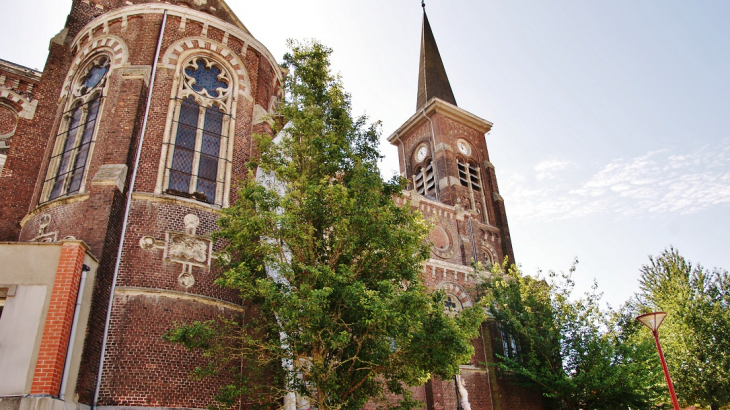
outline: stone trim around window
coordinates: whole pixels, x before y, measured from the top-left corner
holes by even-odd
[[[72,194],[84,193],[89,169],[88,165],[93,155],[97,131],[103,111],[104,101],[108,86],[109,73],[112,67],[112,56],[105,52],[100,52],[86,59],[81,69],[68,75],[73,75],[69,88],[64,109],[49,162],[39,202],[43,203]]]
[[[211,54],[210,50],[200,50],[192,49],[178,56],[177,74],[174,81],[163,142],[157,183],[155,193],[182,197],[219,207],[227,207],[230,193],[233,151],[233,140],[235,132],[237,98],[242,77],[223,55]]]

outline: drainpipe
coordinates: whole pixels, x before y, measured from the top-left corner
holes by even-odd
[[[82,274],[79,285],[76,304],[72,324],[63,372],[62,381],[60,388],[59,397],[61,400],[65,400],[65,393],[72,359],[74,342],[75,342],[81,308],[87,275],[91,268],[85,264],[82,267]]]
[[[144,118],[137,149],[136,156],[131,179],[127,197],[120,239],[111,286],[107,313],[105,323],[101,354],[98,373],[93,402],[91,404],[92,409],[95,408],[98,401],[108,338],[112,308],[119,271],[124,242],[126,234],[132,198],[138,170],[151,104],[158,62],[167,21],[167,10],[165,9],[163,13],[163,18],[158,39],[157,46],[152,68]]]
[[[400,144],[401,146],[401,150],[403,154],[402,161],[402,163],[405,175],[405,178],[408,179],[408,170],[406,160],[406,155],[404,144],[400,138],[400,134],[396,131],[396,138]]]

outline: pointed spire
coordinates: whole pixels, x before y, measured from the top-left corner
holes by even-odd
[[[425,5],[422,1],[423,10],[423,23],[418,85],[417,109],[422,108],[433,96],[457,106],[437,45],[425,11]]]

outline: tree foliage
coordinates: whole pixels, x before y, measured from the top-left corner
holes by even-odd
[[[485,283],[486,302],[492,315],[503,331],[515,340],[518,354],[508,357],[498,354],[500,361],[495,365],[503,371],[513,375],[518,383],[539,388],[559,409],[652,409],[654,398],[649,387],[656,384],[662,370],[654,363],[653,346],[648,340],[635,337],[637,327],[622,308],[619,312],[600,308],[601,295],[595,289],[579,297],[573,295],[574,283],[571,276],[575,269],[575,263],[568,273],[549,273],[547,280],[523,275],[516,266],[496,268]]]
[[[242,298],[254,307],[240,323],[218,321],[185,325],[168,333],[167,339],[203,351],[212,360],[209,370],[198,370],[201,375],[213,374],[222,367],[245,363],[238,383],[226,387],[218,398],[224,408],[240,396],[265,408],[280,401],[288,391],[295,391],[320,410],[361,408],[370,400],[395,409],[408,409],[418,405],[405,387],[421,385],[432,375],[451,379],[473,352],[472,339],[484,317],[480,307],[468,309],[455,318],[445,314],[443,294],[428,292],[421,278],[423,263],[430,253],[425,239],[429,228],[418,212],[394,202],[404,187],[399,178],[384,182],[377,167],[379,124],[368,125],[365,117],[352,118],[350,97],[328,67],[331,50],[316,42],[292,43],[284,60],[289,72],[286,81],[286,97],[277,112],[288,124],[274,141],[266,135],[258,137],[260,156],[247,179],[241,182],[238,201],[220,218],[217,239],[226,241],[230,262],[223,262],[223,272],[216,283],[239,291]],[[388,392],[400,397],[398,404],[385,399]],[[255,170],[269,178],[255,178]]]
[[[665,311],[668,315],[659,330],[662,345],[679,400],[689,405],[702,405],[714,410],[730,404],[730,277],[727,271],[718,269],[708,270],[699,265],[694,266],[673,248],[665,249],[659,257],[650,257],[650,262],[641,268],[639,303],[644,312],[653,311]]]

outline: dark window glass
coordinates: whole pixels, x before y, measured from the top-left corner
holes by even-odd
[[[69,170],[72,155],[79,129],[82,113],[82,107],[77,107],[72,113],[62,153],[60,155],[60,159],[53,187],[50,194],[49,199],[53,199],[65,193],[64,187]]]
[[[190,85],[195,92],[207,91],[208,95],[214,98],[219,96],[217,89],[219,88],[226,89],[228,84],[218,79],[218,77],[221,73],[220,69],[216,67],[207,68],[203,60],[196,60],[197,69],[190,67],[186,68],[185,73],[194,79],[194,83]]]
[[[176,191],[187,193],[190,191],[190,182],[192,173],[198,121],[200,110],[198,105],[192,97],[188,97],[181,105],[177,133],[175,141],[175,147],[170,172],[170,176],[169,189]]]
[[[90,69],[87,79],[82,83],[83,87],[87,89],[91,89],[97,86],[101,81],[109,70],[108,65],[104,66],[95,66]]]
[[[201,153],[198,172],[198,179],[196,191],[205,195],[206,202],[211,203],[215,202],[215,191],[217,175],[220,144],[220,136],[222,131],[223,115],[219,110],[214,107],[208,107],[206,111],[201,147]]]
[[[67,193],[74,193],[79,191],[86,165],[88,157],[90,146],[94,132],[100,103],[100,99],[97,98],[90,103],[86,121],[82,135],[72,174]]]
[[[518,348],[517,343],[515,339],[509,332],[504,329],[500,329],[501,331],[501,335],[503,352],[503,356],[515,360],[518,358]]]

